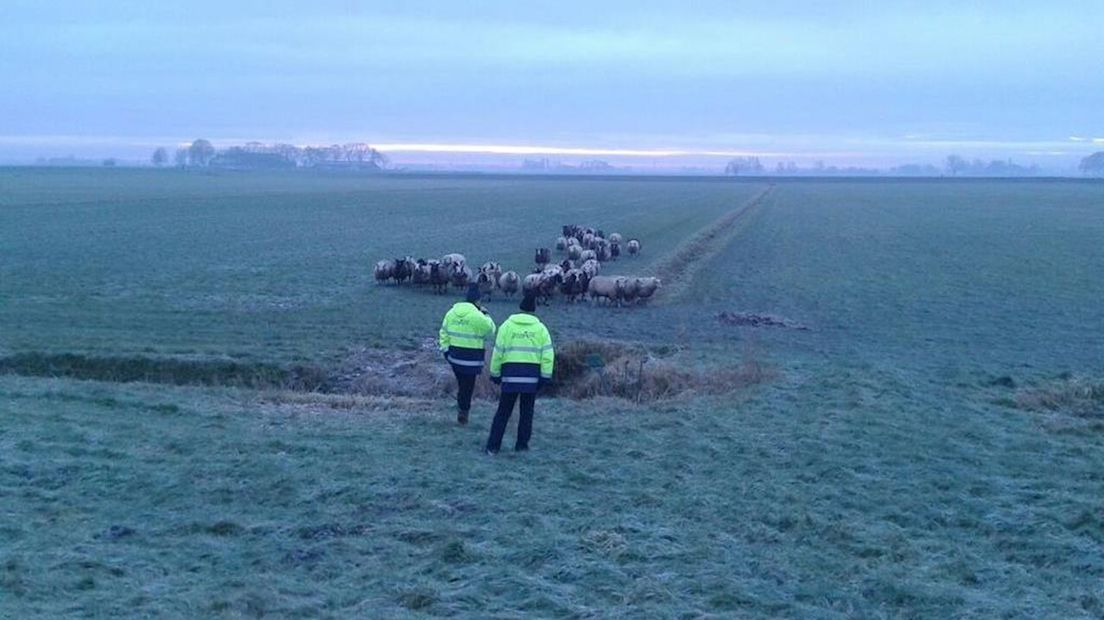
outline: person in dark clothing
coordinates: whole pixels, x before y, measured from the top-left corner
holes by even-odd
[[[495,334],[495,323],[483,308],[476,305],[482,296],[476,284],[471,284],[467,291],[465,301],[456,303],[444,317],[439,333],[439,346],[445,359],[451,366],[457,381],[457,422],[462,425],[468,422],[472,396],[477,376],[481,373],[483,368],[485,339]]]
[[[495,454],[499,451],[506,427],[516,402],[520,401],[516,446],[515,451],[528,450],[532,429],[536,394],[540,386],[551,380],[554,366],[554,350],[548,330],[535,315],[536,305],[533,295],[526,295],[520,306],[521,313],[510,316],[503,324],[498,332],[492,357],[490,372],[492,381],[502,387],[499,402],[485,450],[489,454]]]
[[[469,418],[472,398],[476,381],[478,374],[465,373],[454,366],[453,371],[458,385],[456,398],[457,404],[457,422],[461,425],[466,425]]]

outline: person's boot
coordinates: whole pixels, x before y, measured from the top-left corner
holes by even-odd
[[[469,412],[464,410],[458,410],[457,420],[459,425],[467,425],[469,418]]]

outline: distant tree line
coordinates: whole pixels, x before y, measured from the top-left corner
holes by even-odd
[[[934,165],[928,164],[904,164],[892,167],[888,171],[889,175],[905,177],[940,177],[942,173],[940,169]]]
[[[764,173],[765,168],[758,157],[749,156],[737,157],[730,160],[727,164],[725,170],[725,174],[734,176],[745,175],[760,175]]]
[[[733,158],[726,165],[725,174],[734,176],[745,175],[807,176],[830,176],[834,175],[849,176],[876,176],[884,172],[876,169],[852,166],[842,166],[827,165],[822,161],[816,161],[810,166],[802,167],[792,161],[778,161],[772,169],[768,169],[758,157],[752,156]]]
[[[947,175],[954,176],[1010,177],[1036,176],[1040,172],[1038,166],[1034,164],[1027,166],[1016,164],[1009,160],[991,160],[987,162],[980,159],[975,159],[968,161],[960,156],[952,154],[945,159],[944,168]]]
[[[605,160],[584,160],[575,165],[568,164],[546,158],[539,159],[525,159],[520,166],[523,171],[560,174],[583,173],[611,173],[619,170]]]
[[[289,144],[268,144],[253,142],[218,150],[207,139],[196,139],[188,147],[176,149],[173,162],[179,167],[207,167],[233,169],[273,169],[307,167],[312,168],[335,168],[369,170],[381,170],[388,164],[388,157],[366,143],[350,143],[342,145],[300,147]],[[167,165],[168,155],[167,150],[160,146],[151,155],[152,164],[159,167]]]
[[[823,161],[816,161],[812,165],[802,167],[791,161],[778,161],[772,169],[766,168],[757,156],[748,156],[733,158],[727,163],[724,171],[726,175],[737,176],[746,175],[809,176],[904,176],[927,177],[951,176],[1004,177],[1022,177],[1040,175],[1040,168],[1036,165],[1023,166],[1008,160],[995,160],[984,161],[980,159],[969,160],[957,155],[950,155],[945,160],[942,168],[929,164],[906,164],[880,169],[866,167],[826,165]],[[1104,175],[1104,153],[1099,153],[1097,158],[1091,162],[1089,157],[1082,162],[1081,170],[1086,174]]]

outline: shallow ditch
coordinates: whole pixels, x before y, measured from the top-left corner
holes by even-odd
[[[441,359],[435,343],[429,340],[413,351],[363,347],[330,367],[215,360],[200,360],[147,357],[100,357],[77,354],[20,353],[0,358],[0,374],[66,378],[122,383],[139,382],[176,385],[214,386],[376,396],[443,398],[453,394],[456,386],[450,368]],[[678,349],[612,341],[584,340],[566,343],[558,348],[553,382],[543,390],[543,394],[578,399],[613,397],[642,402],[660,400],[689,393],[720,394],[772,380],[776,373],[748,351],[728,365],[706,366],[688,364]],[[497,398],[498,390],[484,373],[476,383],[476,398]]]

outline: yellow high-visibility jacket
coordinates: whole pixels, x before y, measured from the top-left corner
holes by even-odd
[[[536,316],[526,313],[519,313],[510,316],[502,325],[498,332],[491,360],[490,373],[492,377],[501,377],[503,392],[535,392],[540,382],[550,380],[553,375],[555,354],[551,338],[547,329]]]
[[[459,371],[465,374],[479,374],[483,367],[485,339],[494,335],[496,329],[494,321],[473,304],[465,301],[457,303],[445,314],[439,333],[439,346],[441,351],[447,353],[448,361]]]

